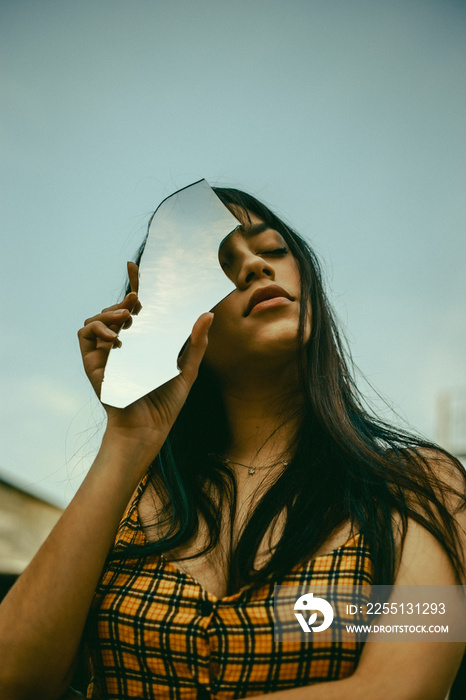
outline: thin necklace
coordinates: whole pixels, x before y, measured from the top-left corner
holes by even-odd
[[[288,466],[289,462],[288,460],[280,460],[270,465],[266,465],[256,466],[246,465],[215,454],[209,455],[218,458],[225,466],[231,465],[235,465],[243,467],[249,470],[248,471],[249,475],[253,475],[257,470],[264,469],[270,469],[280,464],[281,464],[285,467]]]

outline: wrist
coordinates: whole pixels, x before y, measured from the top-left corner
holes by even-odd
[[[136,472],[142,477],[158,454],[165,440],[159,436],[152,435],[150,439],[143,435],[129,435],[121,434],[121,431],[107,427],[102,439],[102,441],[99,451],[99,457],[111,461],[114,470],[121,466],[126,472],[129,470]]]

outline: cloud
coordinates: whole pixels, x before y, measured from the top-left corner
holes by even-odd
[[[50,412],[64,416],[73,417],[82,407],[82,397],[73,394],[69,387],[57,382],[54,378],[46,375],[26,375],[19,377],[11,377],[6,382],[6,393],[9,397],[8,406],[5,406],[10,414],[16,410],[24,411],[24,407],[28,406],[28,413],[35,412],[43,413]]]

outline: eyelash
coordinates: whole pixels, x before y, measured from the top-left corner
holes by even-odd
[[[281,255],[285,255],[288,251],[286,247],[283,247],[283,248],[271,250],[272,251],[263,251],[259,252],[259,255],[277,255],[277,256]]]
[[[260,251],[256,254],[259,255],[268,255],[277,256],[277,257],[286,255],[288,253],[288,249],[285,247],[279,249]],[[228,267],[228,263],[225,262],[221,264],[222,269],[225,269],[225,267]]]

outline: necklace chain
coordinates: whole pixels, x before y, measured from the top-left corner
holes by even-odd
[[[215,457],[221,461],[225,466],[231,465],[235,465],[243,467],[249,470],[248,471],[249,475],[253,475],[257,470],[266,469],[270,469],[280,464],[281,464],[285,467],[288,466],[289,462],[288,460],[280,460],[270,465],[264,465],[258,466],[246,465],[215,454],[212,454],[208,456]]]

